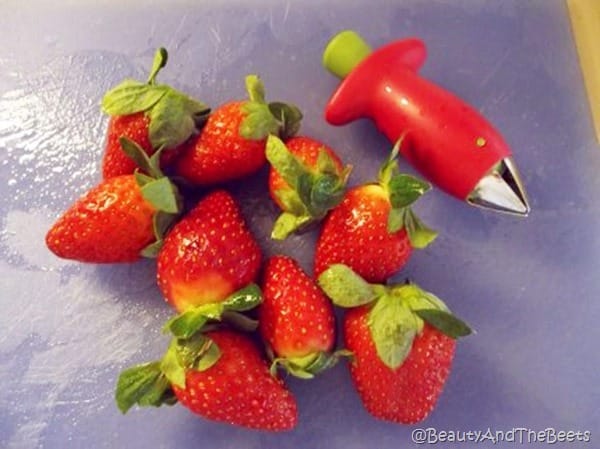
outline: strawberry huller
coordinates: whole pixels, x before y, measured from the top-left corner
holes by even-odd
[[[523,216],[528,215],[530,208],[523,184],[510,149],[501,136],[483,116],[456,96],[420,76],[418,70],[426,60],[426,49],[423,42],[415,38],[397,40],[373,51],[355,31],[347,30],[335,35],[324,50],[323,64],[332,73],[343,80],[326,105],[325,118],[332,125],[343,125],[360,118],[371,118],[381,132],[394,142],[402,138],[401,154],[425,177],[436,186],[451,195],[470,204],[491,210]]]

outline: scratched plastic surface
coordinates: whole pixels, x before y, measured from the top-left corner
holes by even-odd
[[[508,430],[518,428],[592,431],[592,443],[554,447],[597,447],[600,430],[600,385],[598,381],[600,326],[600,237],[600,149],[595,141],[563,1],[361,1],[296,2],[256,1],[217,2],[213,1],[139,2],[7,1],[0,3],[0,232],[0,383],[0,447],[13,449],[82,447],[105,448],[387,448],[414,447],[410,432],[417,427],[467,431]],[[471,208],[435,190],[427,195],[416,208],[424,220],[441,232],[438,240],[426,250],[417,252],[398,279],[409,277],[443,298],[478,331],[459,343],[452,373],[435,412],[421,426],[400,426],[374,420],[363,410],[343,363],[312,382],[293,380],[287,382],[299,400],[300,420],[297,429],[287,434],[271,435],[203,421],[180,408],[134,410],[122,417],[113,404],[113,388],[120,369],[159,356],[167,343],[159,328],[170,313],[155,287],[152,261],[129,266],[91,266],[56,259],[44,247],[45,232],[63,209],[97,180],[106,120],[97,107],[103,91],[126,76],[143,77],[157,46],[168,47],[171,59],[160,78],[214,105],[243,95],[243,75],[254,72],[263,76],[270,98],[296,102],[306,114],[302,132],[326,141],[356,167],[350,181],[355,184],[371,179],[390,145],[366,120],[336,129],[323,122],[322,110],[337,81],[320,67],[320,54],[328,38],[342,28],[355,28],[375,46],[406,36],[417,35],[427,43],[430,55],[421,73],[467,100],[491,120],[512,146],[534,209],[527,220],[502,216]],[[282,252],[294,255],[310,271],[315,233],[276,244],[266,238],[277,211],[266,197],[265,172],[233,190],[267,255]],[[474,443],[459,442],[434,447],[475,447]],[[511,443],[492,445],[489,439],[479,447],[514,447]]]

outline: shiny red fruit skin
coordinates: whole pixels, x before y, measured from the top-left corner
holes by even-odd
[[[144,199],[133,175],[123,175],[105,180],[82,196],[59,218],[46,235],[46,243],[48,248],[59,257],[84,262],[99,263],[134,262],[140,258],[140,251],[155,240],[152,221],[156,209]]]
[[[292,429],[297,424],[297,407],[295,399],[284,386],[282,381],[273,377],[255,345],[248,337],[228,330],[220,330],[206,333],[220,349],[221,355],[218,361],[211,367],[204,371],[187,371],[186,376],[186,388],[172,387],[180,403],[195,413],[208,419],[254,429],[270,431],[283,431]]]
[[[286,141],[285,144],[289,151],[308,167],[315,168],[320,150],[324,150],[329,155],[334,162],[340,174],[343,170],[343,166],[342,162],[333,149],[316,140],[309,137],[301,136],[296,136]],[[271,167],[269,173],[269,192],[272,199],[282,210],[285,209],[277,197],[275,192],[281,189],[289,189],[290,187],[286,181],[280,176],[278,172]]]
[[[391,207],[388,197],[382,187],[376,184],[369,184],[349,190],[340,204],[329,213],[324,222],[315,252],[315,276],[319,275],[332,264],[339,263],[347,265],[369,282],[382,283],[397,272],[406,264],[412,252],[412,248],[406,232],[403,228],[393,234],[387,231],[387,222]]]
[[[240,126],[247,115],[242,109],[245,101],[237,101],[224,104],[212,112],[201,133],[189,142],[175,165],[177,174],[181,176],[191,183],[202,186],[218,184],[247,176],[259,170],[266,163],[265,148],[266,139],[254,140],[244,138],[239,133]]]
[[[102,162],[102,175],[104,179],[127,174],[132,174],[138,168],[134,161],[127,156],[122,150],[119,141],[119,137],[125,137],[137,143],[149,155],[153,154],[154,150],[149,139],[149,118],[143,111],[135,114],[120,116],[112,116],[109,121],[104,154]],[[181,146],[176,148],[165,149],[161,155],[161,167],[165,167],[172,163],[180,150]]]
[[[378,356],[367,323],[369,306],[361,306],[347,312],[344,321],[345,345],[354,355],[353,361],[349,362],[351,377],[365,408],[375,417],[383,420],[406,424],[416,423],[426,418],[435,406],[449,375],[454,354],[456,341],[425,323],[422,333],[414,339],[411,351],[403,364],[394,370],[386,366]]]
[[[332,349],[335,339],[335,318],[332,305],[330,301],[308,275],[303,271],[296,261],[286,256],[274,256],[267,262],[263,278],[263,302],[259,308],[259,330],[263,338],[278,357],[301,357],[320,352],[327,352]]]
[[[227,296],[254,281],[259,271],[262,257],[260,248],[247,226],[236,202],[232,196],[224,190],[217,190],[208,194],[180,221],[169,231],[157,260],[157,281],[160,289],[168,302],[180,312],[198,305],[223,301]]]

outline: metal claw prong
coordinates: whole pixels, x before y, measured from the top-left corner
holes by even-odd
[[[530,208],[526,193],[517,168],[512,157],[507,157],[502,160],[491,169],[479,182],[467,198],[468,203],[476,206],[500,212],[522,216],[526,216],[530,213]]]

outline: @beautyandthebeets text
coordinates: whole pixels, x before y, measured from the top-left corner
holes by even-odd
[[[426,428],[416,428],[412,431],[411,436],[412,442],[418,444],[461,443],[468,442],[476,444],[483,443],[490,443],[494,444],[505,443],[512,443],[522,445],[536,443],[545,443],[550,445],[562,443],[590,443],[592,438],[591,431],[587,430],[561,430],[549,427],[541,430],[536,430],[523,427],[517,427],[505,430],[495,430],[490,428],[483,430],[473,431],[441,430],[431,427]]]

